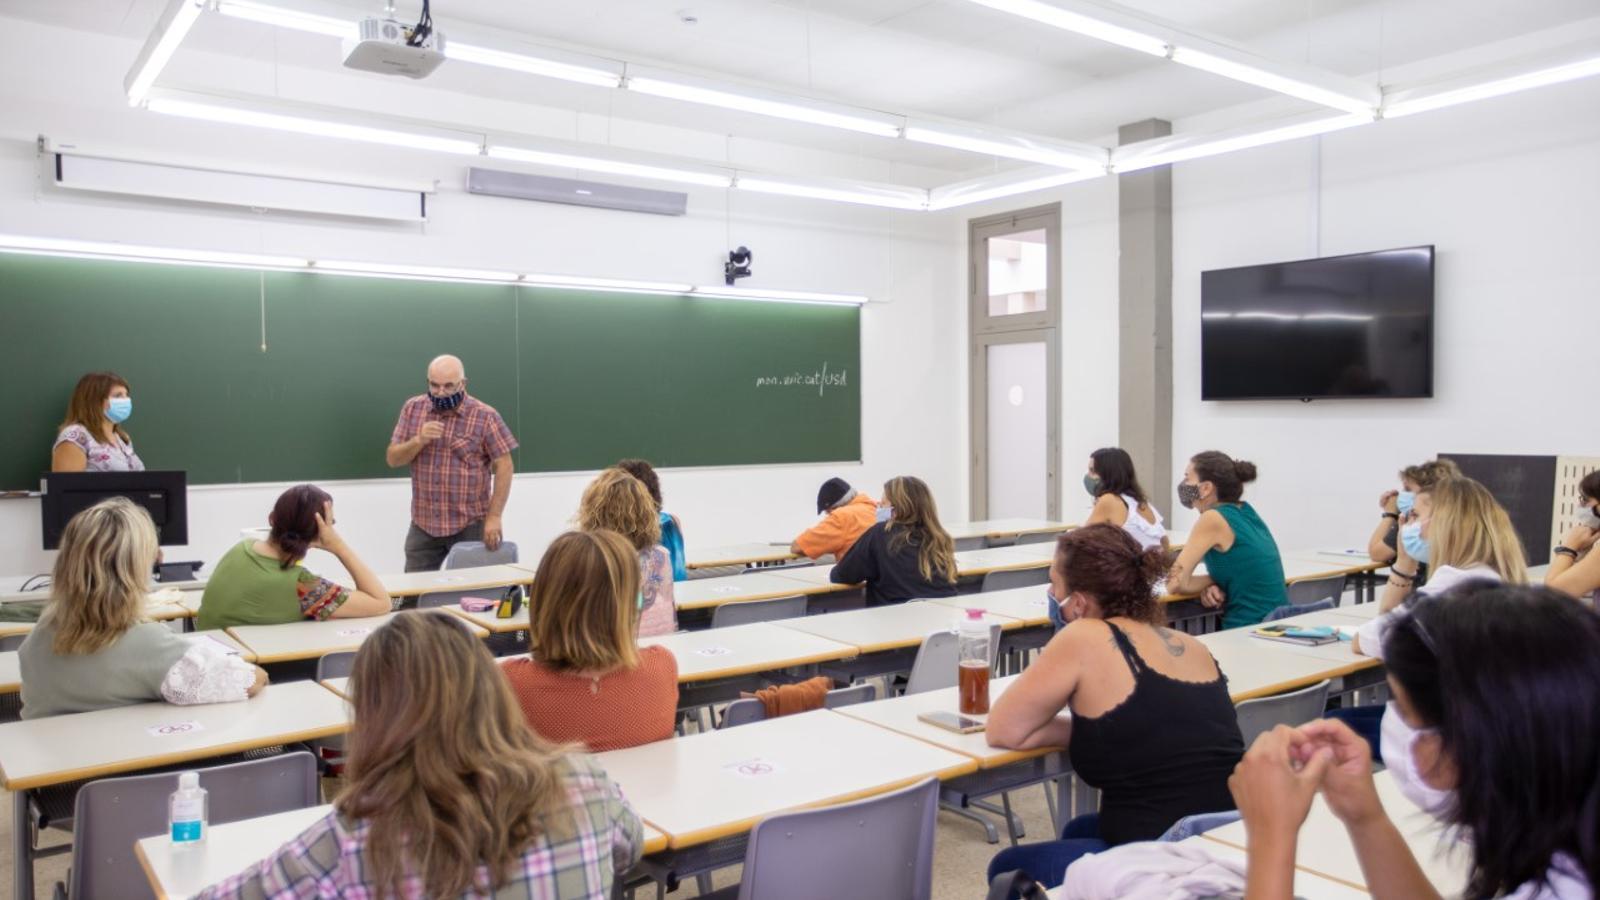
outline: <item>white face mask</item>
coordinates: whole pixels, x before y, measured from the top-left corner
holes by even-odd
[[[1425,734],[1435,733],[1434,729],[1413,729],[1401,716],[1395,704],[1392,700],[1386,706],[1381,725],[1380,753],[1385,767],[1390,772],[1402,794],[1425,812],[1439,819],[1453,804],[1454,792],[1435,788],[1427,783],[1419,772],[1415,757],[1416,742]]]

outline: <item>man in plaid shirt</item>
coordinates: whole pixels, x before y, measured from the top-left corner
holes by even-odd
[[[509,496],[513,469],[510,453],[519,446],[496,409],[466,394],[466,379],[461,359],[446,354],[433,360],[427,369],[428,392],[405,401],[386,453],[389,467],[410,465],[413,494],[411,509],[412,522],[405,542],[406,571],[438,570],[451,546],[460,541],[483,541],[491,551],[498,548],[503,538],[502,515]]]

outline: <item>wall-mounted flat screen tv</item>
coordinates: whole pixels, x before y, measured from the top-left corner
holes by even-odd
[[[1434,249],[1432,245],[1202,272],[1201,317],[1202,400],[1318,399],[1323,398],[1429,398],[1433,393]]]

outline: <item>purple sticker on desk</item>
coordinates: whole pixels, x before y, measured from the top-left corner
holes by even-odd
[[[151,726],[146,728],[147,733],[156,737],[166,737],[193,733],[205,730],[200,722],[191,720]]]

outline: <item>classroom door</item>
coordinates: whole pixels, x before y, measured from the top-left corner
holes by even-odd
[[[969,222],[969,302],[971,330],[971,518],[976,519],[1016,518],[1057,519],[1061,503],[1057,477],[1060,452],[1059,270],[1058,256],[1059,208],[1052,206]]]

